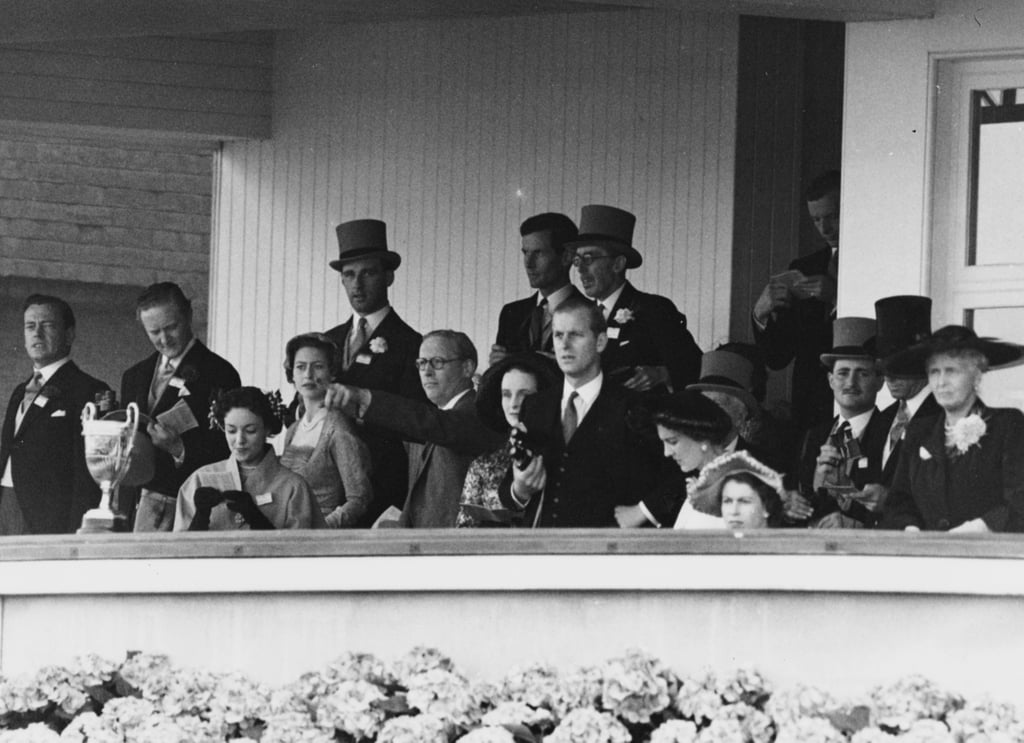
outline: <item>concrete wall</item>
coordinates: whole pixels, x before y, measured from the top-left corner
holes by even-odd
[[[493,342],[500,305],[529,293],[519,255],[518,224],[539,211],[562,211],[577,218],[584,203],[612,203],[638,214],[635,242],[646,261],[631,277],[642,288],[670,296],[687,315],[696,338],[705,347],[728,336],[737,36],[737,16],[633,11],[495,19],[467,19],[356,25],[279,36],[276,44],[274,133],[271,142],[226,144],[222,155],[213,259],[211,336],[215,346],[237,364],[244,379],[266,386],[284,385],[281,362],[285,340],[297,332],[334,326],[350,314],[339,278],[326,264],[338,251],[333,227],[344,220],[374,216],[388,221],[390,245],[404,257],[391,293],[394,306],[419,331],[449,326],[467,331],[481,350]]]

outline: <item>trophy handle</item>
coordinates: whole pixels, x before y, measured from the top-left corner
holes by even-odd
[[[90,421],[95,420],[97,415],[97,406],[92,402],[87,402],[83,408],[81,416],[81,421],[84,423]]]

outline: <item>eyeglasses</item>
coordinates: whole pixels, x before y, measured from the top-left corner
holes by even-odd
[[[446,365],[453,362],[463,360],[459,357],[447,359],[440,357],[434,357],[429,359],[423,358],[419,358],[413,361],[418,371],[425,371],[429,365],[434,371],[439,371]]]
[[[577,268],[581,266],[588,267],[596,261],[603,259],[611,258],[613,256],[601,254],[591,254],[575,255],[572,260],[572,265]]]

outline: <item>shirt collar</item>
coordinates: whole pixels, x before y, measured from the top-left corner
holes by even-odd
[[[597,301],[605,307],[605,319],[608,320],[611,318],[611,312],[618,302],[620,296],[626,285],[625,281],[621,286],[605,298]]]
[[[584,411],[588,410],[600,392],[603,384],[603,373],[599,372],[595,378],[576,388],[572,387],[568,379],[564,380],[561,407],[564,410],[570,395],[575,391],[582,402]]]
[[[440,408],[442,410],[449,410],[453,409],[460,399],[470,392],[471,388],[467,388],[450,399],[445,405]]]
[[[365,318],[367,326],[367,335],[369,336],[373,334],[391,310],[389,304],[374,312],[366,315],[356,314],[353,318],[353,323],[358,322],[357,318]]]
[[[855,438],[860,439],[876,408],[872,408],[866,412],[847,419],[850,424],[851,435]],[[833,428],[833,432],[837,431],[844,420],[840,414]]]
[[[567,299],[572,292],[574,286],[570,283],[550,293],[546,298],[549,310],[553,310]],[[536,296],[536,301],[538,305],[545,298],[539,291]]]
[[[70,356],[66,356],[43,367],[37,369],[33,369],[33,377],[37,371],[41,376],[43,384],[47,383],[52,376],[63,366],[70,361]]]
[[[171,358],[164,356],[162,358],[161,368],[165,366],[169,363],[171,365],[172,369],[176,371],[182,360],[189,352],[198,340],[193,336],[183,350],[178,356]]]
[[[906,401],[908,413],[911,419],[914,417],[926,398],[932,393],[929,386],[925,385],[916,395]]]

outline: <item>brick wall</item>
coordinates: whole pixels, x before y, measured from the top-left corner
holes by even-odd
[[[90,347],[75,350],[76,358],[88,353],[96,366],[88,370],[116,387],[126,364],[148,351],[146,341],[133,319],[134,300],[141,288],[160,280],[176,280],[194,301],[197,333],[205,337],[208,294],[213,146],[38,138],[26,135],[8,134],[0,137],[0,297],[3,348],[9,361],[3,365],[0,394],[27,375],[27,360],[20,346],[20,296],[34,291],[56,292],[78,304],[91,307],[86,328],[79,317],[79,341],[91,337]]]

